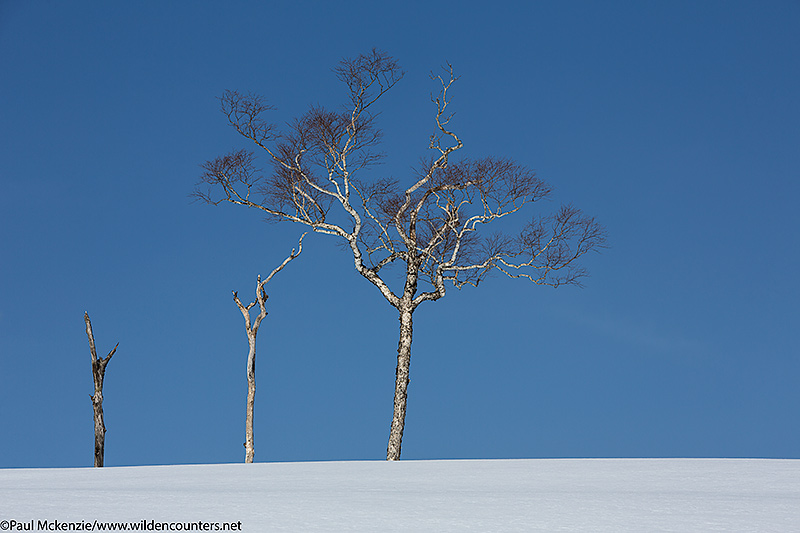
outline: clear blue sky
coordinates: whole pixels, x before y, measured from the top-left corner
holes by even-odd
[[[403,458],[626,457],[800,457],[800,344],[798,340],[800,194],[800,4],[792,1],[757,2],[57,2],[6,0],[0,8],[0,467],[92,465],[92,379],[82,313],[89,311],[101,355],[121,343],[106,372],[106,465],[243,461],[246,335],[230,290],[251,297],[256,275],[269,273],[295,246],[301,227],[265,224],[259,214],[236,206],[192,204],[189,197],[204,161],[245,145],[227,124],[216,99],[225,89],[259,92],[278,108],[276,118],[287,121],[314,103],[336,107],[347,95],[330,70],[340,58],[379,47],[394,55],[408,74],[380,105],[386,163],[374,172],[407,181],[433,130],[430,71],[449,60],[461,78],[453,88],[454,125],[469,156],[509,155],[555,186],[554,203],[572,202],[607,226],[611,249],[588,258],[586,287],[552,289],[495,276],[477,289],[454,290],[417,310]],[[258,337],[256,461],[383,459],[390,426],[398,326],[396,313],[352,267],[352,258],[325,235],[308,235],[304,253],[267,287],[269,312]]]

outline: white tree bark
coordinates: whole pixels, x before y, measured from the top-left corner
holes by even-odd
[[[263,319],[267,316],[266,303],[268,296],[265,292],[264,286],[291,261],[302,253],[302,242],[306,232],[300,238],[297,252],[293,249],[290,255],[262,281],[260,275],[257,277],[256,296],[255,300],[246,306],[241,303],[237,291],[233,291],[233,297],[244,318],[249,347],[246,370],[248,387],[246,408],[245,435],[245,463],[253,463],[255,451],[254,444],[254,410],[256,387],[256,338],[259,327]],[[259,307],[259,314],[251,321],[250,311],[257,303]]]
[[[400,336],[398,346],[396,374],[392,421],[387,449],[387,460],[393,461],[400,459],[406,412],[410,370],[411,348],[413,333],[413,311],[410,307],[400,310]]]
[[[255,374],[256,336],[260,323],[267,314],[265,303],[267,298],[259,275],[257,279],[256,292],[256,300],[245,307],[238,297],[237,292],[233,292],[234,300],[244,317],[249,347],[246,372],[248,389],[247,396],[246,411],[245,462],[252,463],[254,456],[254,436],[253,429],[254,407],[256,387]],[[259,313],[251,324],[250,310],[257,302],[259,306]]]
[[[86,331],[88,338],[90,347],[93,379],[94,383],[94,394],[90,396],[93,406],[95,435],[94,458],[94,467],[104,467],[104,445],[106,429],[104,424],[103,401],[103,384],[106,367],[108,363],[118,347],[118,343],[105,358],[98,358],[96,353],[95,342],[88,312],[85,312],[85,317]]]
[[[194,196],[214,205],[224,201],[260,210],[273,220],[287,220],[303,224],[315,232],[341,237],[352,253],[356,271],[376,287],[389,304],[399,311],[400,326],[394,404],[387,459],[396,460],[400,458],[408,391],[413,312],[423,301],[434,301],[445,296],[445,281],[459,288],[468,285],[477,286],[494,268],[511,277],[524,278],[541,285],[577,284],[586,273],[575,261],[587,252],[604,247],[605,229],[570,205],[551,216],[533,217],[516,236],[499,233],[486,235],[489,223],[514,214],[549,196],[551,188],[526,167],[504,158],[455,159],[454,153],[464,146],[459,136],[450,128],[449,92],[456,79],[449,64],[445,76],[432,76],[442,86],[435,98],[435,132],[428,145],[435,155],[425,159],[414,177],[402,186],[394,179],[375,177],[364,180],[355,176],[381,157],[371,150],[381,138],[371,106],[404,76],[394,58],[374,48],[370,53],[342,61],[334,71],[350,90],[349,110],[340,113],[315,106],[281,131],[264,116],[272,109],[260,96],[226,91],[221,99],[222,109],[233,128],[264,151],[275,172],[265,176],[254,162],[254,154],[243,149],[204,163],[202,182],[223,193],[219,199],[197,188]],[[407,264],[404,292],[396,294],[382,276],[381,269],[397,261]],[[253,200],[252,192],[264,192],[263,200]],[[426,283],[426,290],[418,293],[418,281]]]

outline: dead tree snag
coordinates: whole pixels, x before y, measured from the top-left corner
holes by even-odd
[[[105,358],[98,358],[97,356],[92,328],[88,312],[85,312],[85,317],[86,331],[88,338],[91,354],[92,370],[94,385],[94,394],[90,396],[92,402],[94,414],[95,441],[94,452],[94,467],[104,467],[104,447],[106,428],[104,424],[103,401],[103,385],[106,367],[108,363],[118,347],[119,342]]]

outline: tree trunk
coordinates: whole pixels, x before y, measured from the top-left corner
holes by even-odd
[[[92,397],[92,401],[94,413],[95,441],[94,452],[94,467],[104,467],[104,440],[106,429],[104,425],[104,420],[102,403],[103,401],[102,390],[97,390],[97,384],[95,393]],[[99,387],[102,389],[102,382]]]
[[[106,366],[117,349],[118,345],[104,358],[98,358],[97,356],[94,338],[88,311],[85,315],[86,332],[88,337],[90,347],[94,388],[94,394],[90,396],[93,406],[95,435],[94,458],[94,467],[104,467],[104,442],[106,429],[104,424],[103,405],[103,383]]]
[[[407,392],[409,381],[409,373],[411,353],[413,310],[409,307],[400,309],[400,337],[398,347],[394,401],[394,408],[386,459],[392,461],[400,459],[407,400]]]
[[[247,374],[248,388],[246,418],[246,440],[245,444],[246,452],[245,463],[252,463],[254,458],[254,436],[253,431],[254,409],[255,392],[256,388],[255,374],[256,337],[255,332],[250,331],[248,336],[249,338],[249,351],[247,363]]]

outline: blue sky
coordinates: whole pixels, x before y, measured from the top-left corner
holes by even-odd
[[[800,5],[796,2],[458,2],[115,2],[0,1],[0,377],[0,467],[88,466],[92,464],[91,371],[82,313],[89,311],[100,352],[121,343],[105,374],[106,465],[239,462],[243,460],[247,338],[230,290],[251,296],[257,274],[266,275],[289,253],[303,229],[289,224],[267,225],[257,213],[234,206],[190,203],[202,162],[246,145],[227,124],[216,99],[227,89],[258,92],[277,108],[276,119],[287,121],[313,104],[337,107],[347,95],[331,71],[337,60],[379,47],[396,56],[407,75],[381,102],[386,162],[373,173],[408,181],[434,127],[429,73],[448,60],[461,77],[453,88],[454,128],[465,142],[465,156],[511,156],[556,187],[550,209],[571,201],[607,227],[611,248],[588,258],[586,288],[548,288],[495,276],[476,289],[450,290],[444,299],[422,305],[416,313],[403,458],[632,457],[800,457],[800,391],[798,199],[800,159]],[[325,235],[308,235],[303,254],[267,286],[269,311],[258,336],[255,461],[383,459],[390,426],[398,326],[396,311],[352,267],[352,258]]]

